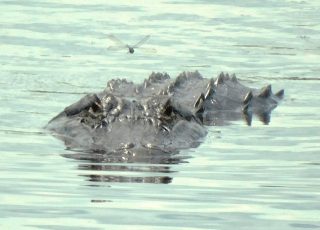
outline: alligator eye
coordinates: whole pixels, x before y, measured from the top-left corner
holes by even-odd
[[[170,128],[167,126],[163,124],[161,126],[162,130],[166,132],[170,132]]]
[[[90,107],[94,113],[95,112],[96,112],[100,110],[101,108],[101,106],[96,102]]]

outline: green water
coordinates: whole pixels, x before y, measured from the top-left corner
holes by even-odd
[[[59,0],[36,1],[0,0],[0,108],[0,229],[194,229],[320,229],[320,104],[319,100],[320,76],[320,1],[314,1],[187,1],[93,1]],[[119,77],[141,82],[153,71],[165,71],[174,77],[183,70],[192,71],[197,69],[206,77],[216,76],[221,71],[234,73],[247,84],[258,87],[271,83],[275,91],[284,88],[285,97],[281,105],[273,112],[270,125],[266,126],[256,119],[250,128],[241,120],[227,126],[211,127],[203,143],[196,149],[183,150],[172,159],[156,162],[145,160],[134,162],[119,159],[96,162],[81,153],[66,150],[64,144],[43,130],[47,122],[65,107],[89,92],[96,92],[104,89],[108,80]],[[106,48],[113,43],[107,38],[108,34],[114,34],[129,44],[134,44],[149,33],[152,37],[143,47],[156,49],[157,53],[138,50],[132,55],[125,50],[111,51]]]

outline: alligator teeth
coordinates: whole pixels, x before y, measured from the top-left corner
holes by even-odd
[[[266,98],[270,97],[272,93],[271,86],[272,85],[269,85],[263,88],[262,89],[259,95],[258,96],[262,98]]]
[[[281,99],[284,97],[284,90],[283,89],[279,91],[274,95]]]
[[[247,104],[252,100],[253,96],[252,91],[249,91],[244,98],[243,103],[244,104],[246,105]]]
[[[217,87],[220,83],[221,85],[224,81],[224,77],[225,77],[223,72],[222,71],[215,81],[214,85],[215,84]]]

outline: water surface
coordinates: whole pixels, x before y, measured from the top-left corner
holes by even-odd
[[[0,88],[0,187],[0,229],[235,229],[287,229],[320,229],[320,154],[320,104],[319,100],[320,76],[320,3],[316,1],[195,1],[159,1],[151,3],[144,1],[110,1],[94,0],[86,2],[69,0],[57,1],[52,0],[36,1],[1,0],[0,5]],[[271,83],[275,90],[285,88],[285,98],[280,106],[273,112],[270,125],[265,126],[256,118],[250,128],[244,121],[236,121],[227,126],[210,127],[208,135],[199,147],[157,158],[148,155],[142,156],[138,159],[120,158],[116,156],[91,155],[66,149],[62,142],[54,138],[43,129],[47,122],[65,107],[87,93],[102,90],[110,79],[120,77],[140,82],[153,71],[167,72],[174,77],[183,70],[191,71],[198,70],[205,76],[212,77],[222,71],[236,73],[238,77],[251,86],[261,87]],[[114,34],[129,44],[134,44],[146,35],[151,33],[151,39],[143,46],[156,49],[157,53],[147,53],[137,50],[134,55],[127,54],[126,50],[115,52],[106,49],[113,42],[107,39],[108,34]]]

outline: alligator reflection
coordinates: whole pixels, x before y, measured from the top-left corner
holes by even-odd
[[[271,119],[271,111],[258,112],[254,111],[253,113],[252,111],[245,113],[247,114],[242,114],[237,111],[215,111],[211,112],[205,113],[203,119],[204,125],[211,126],[221,126],[232,125],[232,123],[239,120],[243,120],[248,126],[251,126],[253,118],[254,117],[258,118],[263,124],[267,125],[270,123]]]
[[[100,150],[96,150],[84,151],[80,150],[76,151],[72,149],[73,144],[68,142],[68,140],[64,140],[67,147],[68,145],[73,153],[64,154],[61,156],[81,161],[79,162],[78,169],[84,172],[88,172],[80,175],[90,182],[105,182],[112,183],[116,182],[123,183],[143,183],[166,184],[171,183],[173,178],[167,175],[176,172],[171,169],[170,165],[185,163],[190,156],[183,156],[178,149],[173,150],[171,149],[166,151],[159,149],[142,148],[124,149],[113,152],[107,152]],[[269,124],[271,115],[271,111],[268,111],[263,114],[253,113],[247,113],[246,116],[239,113],[230,111],[226,112],[217,111],[217,112],[208,113],[204,114],[205,125],[214,126],[223,126],[232,124],[233,121],[244,119],[248,125],[251,125],[253,114],[258,117],[259,120],[265,124]],[[189,145],[195,148],[199,146],[201,142],[195,142]],[[98,186],[92,184],[89,186]]]
[[[142,150],[134,153],[127,150],[111,153],[91,152],[79,152],[64,154],[61,156],[74,159],[81,161],[78,166],[78,169],[88,173],[80,174],[80,176],[85,177],[87,181],[94,182],[109,182],[132,183],[145,183],[166,184],[171,183],[172,177],[165,175],[176,172],[171,169],[170,165],[174,164],[187,163],[186,159],[190,157],[181,156],[178,152],[171,153],[158,151]]]

